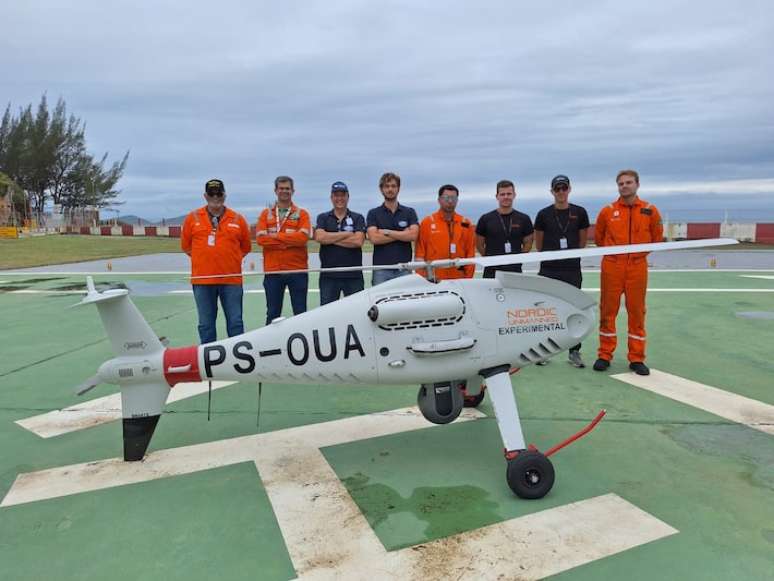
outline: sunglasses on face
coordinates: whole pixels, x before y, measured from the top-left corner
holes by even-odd
[[[209,191],[211,192],[207,192],[207,196],[210,197],[220,198],[224,196],[224,192],[218,191]]]
[[[554,188],[553,187],[553,191],[557,192],[561,192],[568,191],[569,189],[569,187],[565,185],[561,185]]]

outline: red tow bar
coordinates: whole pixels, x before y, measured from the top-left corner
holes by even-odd
[[[560,443],[552,447],[543,454],[547,457],[549,457],[570,444],[582,437],[592,430],[593,430],[606,414],[606,410],[602,409],[597,415],[587,426],[575,434],[569,437]]]

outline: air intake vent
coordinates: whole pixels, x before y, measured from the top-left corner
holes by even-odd
[[[378,300],[369,310],[368,315],[381,329],[389,331],[439,327],[453,325],[462,319],[466,311],[466,305],[464,300],[458,293],[451,291],[429,291],[427,292],[395,294]]]

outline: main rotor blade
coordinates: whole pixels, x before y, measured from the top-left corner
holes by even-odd
[[[318,273],[323,272],[349,272],[387,270],[415,270],[430,267],[438,268],[470,265],[491,266],[532,263],[573,258],[584,258],[609,255],[698,248],[739,244],[737,240],[729,238],[710,239],[625,245],[553,251],[536,252],[457,259],[443,259],[430,262],[416,261],[386,265],[373,265],[329,268],[322,267],[276,271],[253,271],[215,275],[191,276],[188,272],[178,271],[150,272],[2,272],[2,276],[76,276],[91,275],[116,277],[136,275],[148,276],[167,275],[176,275],[192,281],[202,278],[213,279],[240,276],[257,276],[269,274]]]
[[[470,265],[491,266],[514,264],[523,264],[575,258],[586,258],[600,256],[686,249],[731,245],[739,243],[735,239],[720,238],[716,239],[694,240],[623,245],[552,251],[534,252],[522,254],[491,256],[431,262],[431,266],[452,262],[456,266]]]

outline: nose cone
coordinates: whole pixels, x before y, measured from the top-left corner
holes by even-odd
[[[116,384],[116,378],[113,373],[114,363],[115,359],[111,359],[103,363],[102,363],[98,369],[97,374],[102,383],[107,383]]]

